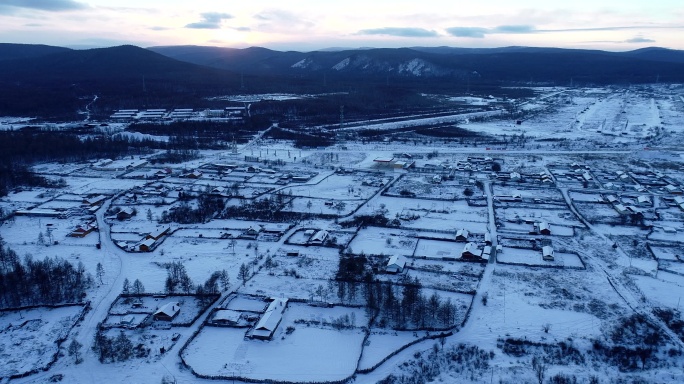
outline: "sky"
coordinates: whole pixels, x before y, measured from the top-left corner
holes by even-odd
[[[207,45],[239,48],[258,46],[279,50],[309,51],[330,48],[440,46],[485,48],[489,47],[522,46],[597,49],[623,51],[653,46],[684,50],[684,0],[577,0],[567,1],[531,0],[492,0],[484,1],[462,0],[425,0],[421,1],[387,0],[250,0],[244,1],[182,0],[0,0],[0,42],[11,43],[44,44],[77,48],[87,48],[131,44],[144,47],[166,45]]]

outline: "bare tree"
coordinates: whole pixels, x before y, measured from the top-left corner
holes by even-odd
[[[543,384],[546,373],[548,367],[545,361],[539,356],[534,356],[532,360],[532,367],[535,374],[535,378],[536,378],[539,384]]]

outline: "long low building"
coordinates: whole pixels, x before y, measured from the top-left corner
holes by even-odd
[[[282,298],[275,298],[269,305],[252,332],[252,338],[266,340],[270,340],[275,332],[282,319],[283,315],[288,303],[288,299]]]

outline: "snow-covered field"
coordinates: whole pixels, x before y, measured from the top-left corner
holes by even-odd
[[[67,383],[116,382],[159,382],[165,375],[181,383],[208,382],[183,367],[178,354],[197,375],[256,381],[317,382],[343,380],[356,374],[355,383],[376,383],[391,374],[408,374],[425,355],[444,357],[451,347],[475,345],[491,357],[485,369],[466,362],[455,364],[464,369],[443,371],[433,382],[534,382],[531,361],[533,352],[548,361],[547,379],[561,372],[587,383],[594,374],[603,382],[683,382],[682,332],[658,310],[667,309],[680,321],[684,274],[684,214],[664,185],[683,186],[684,102],[680,89],[663,84],[629,88],[538,88],[533,99],[517,101],[524,116],[519,123],[501,110],[436,118],[408,117],[403,121],[377,121],[344,129],[351,135],[358,129],[392,130],[440,122],[458,123],[460,128],[498,137],[496,146],[421,139],[413,143],[394,140],[362,143],[351,139],[323,150],[294,148],[292,143],[256,139],[240,148],[238,157],[222,151],[201,151],[199,158],[183,164],[144,165],[134,170],[122,170],[132,159],[115,159],[108,170],[87,163],[35,165],[34,171],[53,180],[64,179],[65,188],[15,190],[0,199],[4,215],[19,209],[37,209],[26,216],[7,216],[0,227],[4,247],[14,250],[20,258],[58,257],[83,266],[95,281],[86,296],[93,308],[76,324],[81,307],[13,310],[0,312],[0,378],[44,366],[59,352],[55,366],[15,382],[43,384],[59,373]],[[204,311],[188,297],[176,323],[186,324],[199,315],[192,325],[169,329],[124,329],[127,337],[153,351],[148,357],[102,365],[91,348],[97,324],[102,321],[116,337],[132,306],[117,299],[125,279],[142,281],[146,293],[164,294],[171,262],[182,263],[195,290],[215,272],[225,270],[230,280],[218,301]],[[404,286],[418,279],[424,298],[436,294],[454,304],[455,316],[448,338],[411,343],[438,331],[421,328],[405,331],[371,322],[373,309],[364,308],[371,283],[393,285],[397,306],[404,306]],[[199,206],[195,196],[213,190],[230,207],[246,207],[259,198],[286,201],[274,215],[283,222],[251,216],[247,209],[239,216],[194,223],[160,223],[162,216],[183,204]],[[646,335],[636,334],[634,343],[619,343],[615,331],[636,314],[662,337],[654,358],[627,369],[597,352],[596,345],[619,348],[646,348]],[[245,338],[250,329],[207,325],[207,317],[221,307],[253,317],[241,322],[253,325],[266,308],[269,298],[291,299],[271,340]],[[478,249],[483,249],[486,233],[493,246],[503,245],[503,250],[483,263],[459,261],[465,242],[455,242],[456,231],[466,228]],[[149,234],[168,225],[170,232],[160,238],[150,252],[130,252],[120,245],[137,245]],[[381,168],[374,159],[405,157],[412,153],[420,169]],[[138,324],[168,299],[149,295],[130,323]],[[363,271],[350,270],[341,282],[338,269],[348,255],[367,255]],[[562,345],[582,357],[583,363],[559,363],[549,351]],[[391,256],[404,256],[407,262],[401,274],[384,273]],[[78,226],[95,220],[99,229],[81,238],[67,235]],[[81,342],[84,362],[76,365],[66,346],[72,339]],[[477,106],[498,102],[488,97],[465,96],[450,101]],[[504,339],[527,345],[529,351],[516,356],[505,350]],[[311,244],[311,234],[324,229],[335,242]],[[365,222],[349,225],[359,216],[387,218],[386,225]],[[135,208],[135,216],[118,221],[112,209]],[[551,235],[535,234],[533,223],[550,222]],[[103,208],[86,206],[86,198],[104,194]],[[282,161],[279,165],[247,162],[245,156]],[[542,260],[543,245],[553,245],[554,261]],[[143,178],[167,167],[172,173],[163,179]],[[249,98],[288,99],[303,95],[256,95]],[[180,175],[194,168],[205,171],[197,180]],[[21,119],[4,119],[2,129],[23,124]],[[239,169],[219,173],[215,164],[232,164]],[[522,174],[521,182],[506,180],[513,171]],[[633,211],[618,213],[617,202],[632,207]],[[546,171],[554,176],[550,183],[538,180]],[[637,196],[647,196],[650,202],[639,205]],[[606,202],[609,195],[616,195],[616,204]],[[450,172],[452,178],[433,178]],[[66,339],[59,349],[55,340]]]

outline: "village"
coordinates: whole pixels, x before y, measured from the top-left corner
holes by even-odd
[[[324,149],[296,148],[286,141],[260,139],[239,147],[202,151],[200,158],[176,164],[155,164],[146,156],[64,164],[46,163],[33,167],[38,174],[65,180],[63,188],[14,190],[0,201],[5,217],[0,230],[4,244],[22,256],[62,258],[92,273],[94,284],[82,301],[64,306],[25,307],[0,313],[0,377],[12,382],[46,382],[62,374],[65,382],[89,382],[113,375],[122,365],[128,369],[124,381],[138,375],[140,382],[195,382],[202,379],[284,383],[328,382],[374,382],[411,373],[422,357],[446,348],[473,345],[486,353],[464,373],[452,371],[441,377],[479,383],[495,376],[503,382],[532,382],[535,372],[528,360],[546,356],[548,374],[573,376],[590,383],[593,376],[647,378],[660,382],[683,381],[684,318],[679,308],[684,277],[684,157],[669,147],[643,149],[642,136],[627,138],[624,147],[552,148],[542,132],[530,144],[512,150],[441,145],[428,148],[398,142],[337,144]],[[507,127],[541,132],[541,120],[571,116],[574,134],[605,137],[605,120],[589,134],[576,126],[601,119],[579,115],[609,113],[595,108],[605,95],[596,90],[589,107],[582,103],[572,112],[550,108],[530,121],[505,122]],[[664,119],[682,129],[684,109],[679,101]],[[502,121],[468,124],[469,129],[492,129]],[[116,111],[112,119],[129,119],[140,111]],[[602,350],[624,348],[619,362]],[[645,345],[644,332],[657,332],[657,340]],[[560,358],[549,358],[558,347],[565,351]],[[618,328],[630,329],[633,334],[616,336]],[[131,350],[123,358],[117,344]],[[565,122],[558,134],[569,136]],[[634,97],[617,91],[615,98]],[[9,348],[22,350],[10,357]],[[639,132],[657,129],[639,126]]]

